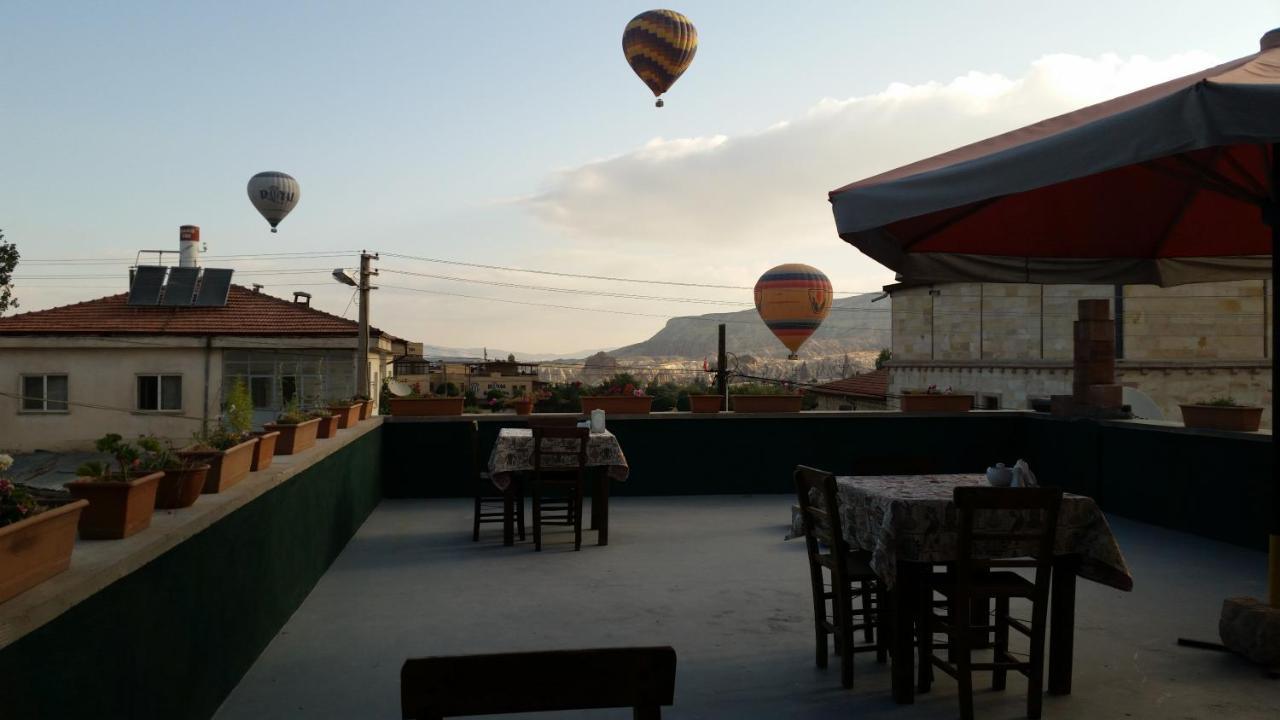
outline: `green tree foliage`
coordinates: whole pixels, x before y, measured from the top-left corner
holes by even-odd
[[[874,364],[875,369],[881,369],[891,358],[891,350],[887,348],[883,348],[877,357]]]
[[[4,242],[3,230],[0,230],[0,316],[10,307],[15,308],[19,306],[17,299],[13,297],[11,284],[12,274],[18,263],[20,255],[15,245]]]

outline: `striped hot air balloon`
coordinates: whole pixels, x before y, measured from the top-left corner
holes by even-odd
[[[276,227],[291,211],[300,199],[300,188],[296,180],[286,173],[275,171],[257,173],[248,181],[247,192],[250,200],[255,207],[269,223],[273,233],[277,232]]]
[[[833,293],[830,281],[820,270],[805,264],[792,263],[780,265],[769,270],[761,276],[754,288],[755,305],[762,319],[779,340],[791,351],[789,359],[796,359],[798,349],[819,327],[830,311]]]
[[[664,106],[660,96],[668,90],[690,65],[697,50],[697,31],[687,17],[675,11],[662,9],[646,11],[638,15],[627,24],[623,36],[623,48],[626,59],[633,70],[659,99],[655,103],[658,108]]]

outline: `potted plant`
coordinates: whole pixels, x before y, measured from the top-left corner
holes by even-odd
[[[708,387],[698,385],[690,387],[686,395],[690,411],[694,413],[719,413],[724,407],[724,398],[717,394],[707,394]]]
[[[803,396],[793,391],[787,385],[770,383],[746,383],[730,386],[730,402],[732,411],[740,413],[786,413],[799,412],[802,408]]]
[[[276,422],[264,424],[264,429],[269,432],[276,431],[280,433],[275,450],[276,455],[289,455],[311,448],[315,443],[320,422],[319,418],[310,417],[299,409],[296,400],[287,405],[277,417]]]
[[[533,396],[528,396],[523,393],[523,388],[520,388],[517,392],[516,396],[509,400],[508,403],[515,411],[517,415],[527,416],[531,414],[535,400]]]
[[[155,436],[145,436],[138,439],[138,445],[142,450],[142,468],[149,471],[158,471],[164,473],[157,487],[154,508],[159,509],[176,509],[189,507],[194,504],[202,492],[210,466],[206,463],[181,457],[175,453],[170,445],[163,445]]]
[[[253,409],[249,393],[242,379],[237,379],[231,386],[224,404],[224,413],[218,426],[212,429],[206,429],[196,434],[194,444],[180,451],[179,456],[185,460],[210,464],[203,492],[207,494],[220,492],[229,488],[247,477],[254,464],[254,455],[259,439],[251,434]]]
[[[275,452],[276,445],[280,434],[278,431],[268,431],[264,430],[249,433],[258,440],[253,449],[250,470],[255,472],[267,469],[271,465]]]
[[[125,442],[119,434],[111,433],[99,439],[95,445],[98,452],[110,454],[116,463],[96,461],[86,463],[77,468],[77,479],[65,485],[73,497],[90,501],[79,517],[79,533],[83,539],[121,539],[149,527],[155,505],[158,484],[164,475],[164,471],[149,471],[142,466],[142,454],[138,447]]]
[[[580,396],[582,413],[588,414],[597,409],[601,409],[607,414],[648,414],[652,406],[652,399],[634,377],[626,373],[620,373],[601,384],[589,389]]]
[[[338,429],[346,429],[354,426],[361,418],[361,409],[365,405],[363,401],[357,401],[353,399],[343,400],[332,400],[327,403],[328,410],[339,417],[338,424]]]
[[[352,397],[352,403],[359,405],[359,413],[358,420],[362,421],[368,419],[371,415],[373,404],[372,398],[367,395],[358,394]]]
[[[392,416],[434,416],[461,415],[464,404],[464,397],[446,397],[434,395],[424,390],[421,383],[414,383],[412,394],[402,397],[389,397],[388,404]]]
[[[1263,408],[1259,406],[1249,406],[1238,404],[1232,397],[1218,397],[1204,402],[1180,405],[1185,427],[1254,432],[1259,429]]]
[[[0,604],[64,570],[69,567],[79,517],[88,503],[82,500],[58,504],[41,502],[28,490],[5,476],[14,461],[10,455],[0,454]]]
[[[900,398],[900,407],[902,412],[968,412],[973,406],[974,396],[970,394],[955,393],[949,385],[944,390],[939,390],[936,385],[931,385],[923,391],[915,390],[905,390]]]
[[[340,416],[327,409],[317,409],[309,412],[309,417],[316,419],[320,421],[317,427],[317,439],[330,439],[336,436],[340,422]]]

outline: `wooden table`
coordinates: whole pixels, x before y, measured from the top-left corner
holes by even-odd
[[[893,694],[898,703],[911,703],[914,699],[913,636],[915,615],[925,575],[937,564],[956,560],[958,530],[952,492],[956,486],[986,485],[984,475],[849,476],[837,478],[844,533],[852,548],[871,551],[871,565],[890,594]],[[1066,493],[1063,498],[1056,539],[1049,625],[1048,691],[1057,695],[1070,693],[1073,651],[1075,584],[1077,575],[1127,591],[1132,589],[1132,578],[1104,516],[1091,498]],[[1024,547],[1010,547],[992,556],[1013,557],[1027,554]]]
[[[489,469],[493,484],[504,493],[504,545],[514,545],[514,502],[523,476],[533,470],[533,434],[530,428],[503,428],[499,432],[489,459]],[[587,478],[592,493],[590,529],[598,531],[598,545],[608,545],[608,506],[610,481],[625,481],[629,474],[629,467],[616,436],[606,431],[590,434],[587,447]]]

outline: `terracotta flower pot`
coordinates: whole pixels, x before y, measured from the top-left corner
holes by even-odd
[[[223,451],[198,452],[192,451],[180,451],[178,455],[186,461],[210,464],[203,492],[207,494],[217,493],[228,489],[247,477],[253,464],[254,450],[258,443],[258,438],[254,437]]]
[[[339,405],[331,406],[327,409],[339,417],[338,425],[338,429],[346,429],[355,425],[360,419],[361,408],[364,403],[356,403],[348,405]]]
[[[1181,409],[1184,425],[1188,427],[1252,432],[1259,430],[1263,408],[1258,406],[1223,406],[1188,404],[1181,404]]]
[[[362,421],[367,419],[370,415],[372,401],[357,401],[358,405],[358,420]]]
[[[81,513],[88,504],[85,500],[76,500],[0,528],[0,604],[5,601],[65,570],[69,567],[77,526]]]
[[[154,508],[159,509],[176,509],[189,507],[194,504],[202,492],[210,466],[206,463],[181,469],[165,470],[157,488]]]
[[[330,439],[336,436],[340,422],[340,417],[336,414],[319,418],[319,423],[317,431],[317,439]]]
[[[583,413],[588,414],[595,409],[602,409],[607,414],[646,414],[650,412],[653,398],[648,396],[582,396],[580,400]]]
[[[517,415],[530,415],[532,412],[533,404],[533,400],[513,400],[511,404]]]
[[[900,407],[902,412],[968,412],[973,406],[974,396],[966,394],[946,394],[906,393],[900,397]]]
[[[164,472],[155,472],[147,475],[122,481],[101,481],[89,479],[79,479],[65,485],[74,498],[88,500],[89,504],[81,514],[78,522],[80,537],[84,539],[122,539],[149,527],[153,513],[159,481],[164,477]]]
[[[361,419],[366,419],[375,415],[378,414],[377,409],[377,401],[372,399],[367,401],[366,402],[366,409]]]
[[[279,437],[279,432],[259,432],[254,434],[259,442],[255,445],[251,463],[251,471],[255,472],[266,469],[271,465],[275,452],[276,443]]]
[[[723,399],[721,395],[688,395],[691,411],[695,413],[718,413],[722,409]]]
[[[317,438],[317,434],[321,420],[317,418],[291,425],[285,424],[268,423],[264,425],[264,430],[279,433],[275,450],[275,455],[291,455],[313,447]]]
[[[732,395],[730,400],[733,411],[741,413],[783,413],[800,412],[802,405],[802,396],[798,395]]]
[[[432,398],[393,398],[389,400],[391,416],[432,416],[459,415],[463,412],[464,397],[434,397]]]

